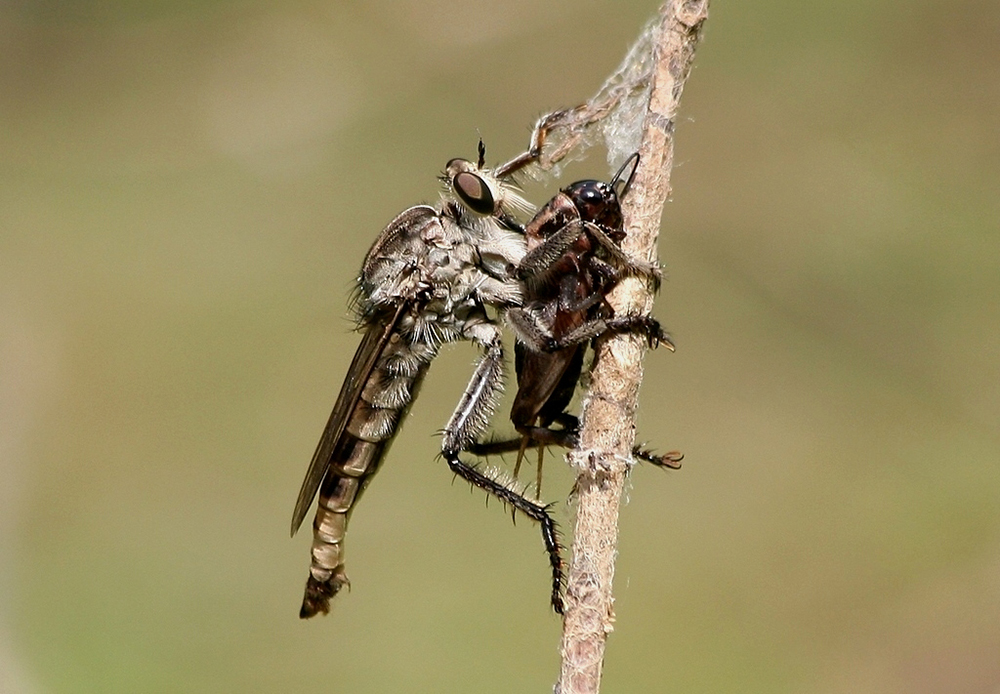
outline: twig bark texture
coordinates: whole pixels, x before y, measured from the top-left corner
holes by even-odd
[[[577,487],[578,503],[561,649],[562,663],[556,694],[592,694],[599,691],[606,640],[614,621],[612,586],[618,538],[618,513],[635,437],[634,422],[645,345],[639,337],[618,335],[601,342],[589,393],[583,405],[580,449],[571,454],[571,461],[578,470]],[[675,120],[683,87],[688,76],[703,22],[707,18],[708,0],[668,0],[661,9],[657,41],[653,41],[654,58],[650,94],[643,127],[639,166],[632,186],[623,204],[627,236],[623,246],[628,256],[650,260],[656,258],[656,245],[664,204],[669,195]],[[620,315],[649,312],[653,298],[643,280],[627,279],[609,296],[613,306]]]

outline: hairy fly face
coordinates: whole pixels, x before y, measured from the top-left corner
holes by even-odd
[[[447,190],[447,194],[451,194],[467,208],[478,215],[492,217],[504,223],[512,221],[513,215],[530,213],[533,208],[516,190],[510,182],[498,179],[491,170],[484,168],[481,160],[478,165],[464,159],[457,158],[449,161],[441,178]]]

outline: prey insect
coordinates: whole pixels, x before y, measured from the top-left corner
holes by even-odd
[[[674,345],[657,320],[645,315],[616,315],[606,297],[624,276],[641,276],[657,286],[660,278],[658,266],[628,258],[619,247],[625,236],[620,201],[630,186],[640,156],[633,153],[609,182],[582,180],[565,187],[540,210],[525,228],[528,252],[518,267],[518,275],[524,284],[523,305],[509,309],[505,315],[519,337],[514,347],[518,389],[509,416],[520,438],[476,444],[469,449],[480,456],[517,450],[518,454],[514,475],[518,473],[527,447],[538,447],[536,497],[540,494],[543,452],[546,446],[576,447],[578,435],[578,418],[566,412],[581,377],[588,343],[607,332],[631,332],[645,337],[652,348],[662,343],[672,351]],[[682,456],[674,451],[659,457],[636,446],[633,456],[663,467],[679,468]]]
[[[555,525],[544,506],[520,494],[457,456],[484,432],[502,387],[505,359],[499,324],[486,310],[500,311],[522,303],[521,283],[514,274],[525,253],[525,241],[512,214],[529,208],[511,187],[509,175],[533,159],[524,155],[492,172],[484,167],[485,149],[480,142],[478,164],[455,158],[448,163],[442,179],[446,188],[437,206],[418,205],[402,212],[381,232],[366,256],[358,280],[354,311],[363,337],[311,461],[296,502],[291,525],[292,535],[298,530],[318,492],[319,500],[313,527],[312,560],[299,616],[305,618],[328,612],[330,599],[349,583],[345,569],[343,547],[349,517],[357,501],[379,467],[417,393],[430,363],[444,344],[461,340],[473,341],[483,350],[468,386],[443,432],[442,452],[452,472],[540,523],[551,565],[554,597],[562,584],[562,567]]]

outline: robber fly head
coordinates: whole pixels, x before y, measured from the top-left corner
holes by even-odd
[[[503,218],[509,216],[513,212],[527,212],[532,208],[515,190],[512,182],[496,177],[491,170],[484,167],[485,148],[480,140],[478,164],[459,158],[450,160],[441,179],[465,206],[479,215]]]

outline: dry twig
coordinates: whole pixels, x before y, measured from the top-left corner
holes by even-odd
[[[589,392],[583,406],[580,448],[569,455],[578,472],[577,484],[578,504],[564,621],[561,677],[554,690],[559,694],[591,694],[599,691],[606,640],[614,622],[612,584],[618,536],[618,513],[635,437],[634,418],[642,372],[641,361],[646,349],[644,342],[636,336],[616,335],[601,342]],[[654,260],[663,206],[669,195],[675,121],[681,95],[708,10],[708,0],[668,0],[661,8],[659,20],[643,34],[617,72],[586,105],[549,116],[554,134],[539,163],[549,169],[574,149],[588,146],[587,137],[599,129],[608,146],[609,160],[614,166],[637,148],[641,158],[636,177],[623,205],[627,235],[623,248],[630,257]],[[643,281],[628,278],[609,296],[614,309],[622,315],[649,311],[653,298]]]

